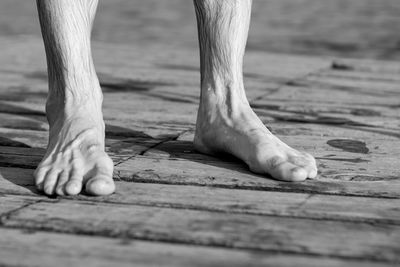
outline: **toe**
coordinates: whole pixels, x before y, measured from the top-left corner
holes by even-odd
[[[101,175],[102,176],[97,176],[89,180],[86,185],[86,191],[88,194],[101,196],[99,195],[107,195],[112,194],[115,190],[115,184],[113,180],[109,176]]]
[[[307,178],[308,174],[307,170],[305,168],[301,167],[298,166],[288,161],[283,158],[277,157],[275,157],[270,160],[269,164],[267,164],[268,168],[267,172],[272,175],[275,179],[286,181],[303,181]]]
[[[315,179],[317,177],[318,171],[316,167],[313,167],[308,173],[308,178],[311,179]]]
[[[113,163],[111,159],[107,156],[99,161],[91,173],[91,177],[87,181],[85,190],[88,194],[95,195],[107,195],[112,194],[115,190],[115,185],[112,177],[113,171]]]
[[[295,166],[290,169],[290,173],[287,177],[289,181],[302,181],[306,180],[308,176],[308,172],[305,168],[296,166]],[[288,166],[290,164],[289,162]]]
[[[52,169],[47,174],[44,180],[43,186],[43,190],[45,194],[50,195],[48,196],[54,195],[55,191],[55,187],[57,182],[59,171],[60,170]]]
[[[301,168],[305,170],[307,174],[306,177],[307,178],[312,179],[316,178],[318,172],[317,169],[316,165],[313,163],[308,163],[307,165],[299,166],[299,168]]]
[[[76,195],[80,193],[82,189],[82,179],[74,178],[68,181],[65,186],[65,193],[68,195]]]
[[[307,171],[308,173],[307,178],[311,179],[315,179],[318,173],[318,171],[316,161],[314,157],[307,153],[304,153],[306,158],[308,162],[303,166]]]
[[[68,171],[65,170],[61,172],[58,178],[56,189],[55,191],[57,195],[61,195],[59,196],[65,195],[65,185],[68,181],[69,175]]]
[[[317,171],[316,162],[314,158],[314,157],[307,153],[303,153],[292,155],[289,157],[288,161],[297,166],[304,169],[307,173],[306,178],[313,179],[317,176]]]
[[[35,171],[34,174],[35,184],[37,188],[39,191],[43,191],[43,188],[45,176],[47,174],[48,170],[47,168],[39,166]]]
[[[71,171],[69,179],[65,186],[64,190],[67,195],[76,195],[80,193],[82,189],[83,174],[80,170],[79,168],[73,168]]]

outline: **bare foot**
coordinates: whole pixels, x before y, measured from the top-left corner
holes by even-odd
[[[194,144],[197,150],[204,153],[213,154],[220,152],[227,152],[237,157],[245,162],[249,166],[250,170],[256,173],[269,174],[276,179],[287,181],[302,181],[308,178],[312,179],[317,176],[317,169],[315,159],[309,154],[295,150],[284,143],[271,133],[264,125],[250,107],[246,100],[233,103],[225,104],[220,100],[217,105],[214,101],[205,101],[199,110]]]
[[[45,155],[42,161],[37,168],[34,174],[36,184],[38,189],[49,195],[75,195],[80,193],[84,187],[87,194],[98,195],[107,195],[114,192],[115,186],[112,178],[113,168],[113,163],[109,156],[104,152],[104,124],[101,109],[101,100],[95,101],[88,101],[84,104],[72,105],[68,108],[62,108],[62,105],[57,105],[56,101],[47,105],[47,111],[50,127],[50,134],[48,147]]]

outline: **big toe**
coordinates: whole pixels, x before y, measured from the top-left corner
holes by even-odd
[[[108,195],[112,194],[115,190],[115,184],[112,178],[112,177],[105,175],[98,175],[88,180],[86,184],[86,188],[85,189],[86,193],[93,195],[99,196],[104,195]]]
[[[307,179],[308,174],[307,170],[302,167],[299,167],[288,162],[283,163],[285,164],[280,165],[277,169],[272,172],[274,177],[280,180],[297,182],[299,181],[303,181]]]
[[[303,167],[301,167],[290,162],[284,159],[279,157],[275,157],[270,160],[271,164],[267,164],[268,168],[266,171],[276,179],[286,181],[293,181],[293,182],[306,180],[308,178],[309,172]]]

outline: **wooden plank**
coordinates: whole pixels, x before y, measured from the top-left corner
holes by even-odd
[[[17,146],[12,144],[12,142],[21,143],[28,147],[39,148],[46,148],[48,140],[48,132],[42,131],[38,131],[23,129],[19,129],[1,128],[0,126],[0,135],[2,138],[1,146]]]
[[[110,196],[93,198],[82,195],[72,198],[87,201],[166,207],[173,207],[221,212],[295,217],[304,218],[376,223],[383,223],[400,225],[400,214],[397,209],[400,205],[399,199],[320,195],[316,194],[256,191],[252,190],[229,189],[210,187],[186,186],[129,182],[121,181],[116,181],[116,193]],[[10,168],[0,168],[0,193],[37,196],[38,192],[35,188],[31,172],[24,169]]]
[[[270,94],[262,103],[267,104],[271,101],[279,101],[287,104],[290,103],[296,104],[300,103],[306,106],[312,107],[313,103],[322,104],[320,103],[335,104],[349,106],[354,105],[354,108],[363,107],[368,109],[367,105],[373,106],[395,107],[399,104],[397,98],[383,95],[378,93],[374,94],[362,94],[362,92],[355,90],[351,91],[346,88],[338,88],[336,89],[323,84],[311,83],[307,83],[307,81],[295,81],[281,88],[273,94]],[[330,97],[326,97],[328,93]]]
[[[97,203],[67,200],[60,200],[54,203],[38,202],[13,213],[3,220],[3,225],[15,227],[27,227],[31,229],[42,229],[61,232],[124,238],[130,238],[168,242],[251,249],[266,251],[279,251],[283,253],[291,253],[390,262],[399,262],[400,226],[332,221],[303,219],[283,217],[235,214],[195,210],[124,205]]]
[[[167,136],[177,136],[182,132],[194,127],[197,110],[196,104],[183,102],[184,96],[175,96],[161,92],[151,96],[147,95],[130,93],[131,94],[121,93],[114,93],[105,96],[104,105],[104,113],[106,123],[111,123],[117,127],[129,129],[136,132],[141,132],[142,134],[152,138],[161,139]],[[178,100],[170,101],[163,99],[167,96]],[[121,112],[121,106],[124,106],[124,112]],[[160,106],[160,101],[164,102]]]
[[[336,132],[328,128],[323,131],[331,135],[325,137],[316,133],[312,139],[298,135],[302,128],[297,128],[295,133],[285,130],[286,135],[284,139],[289,144],[302,143],[301,147],[294,145],[297,149],[308,151],[319,159],[320,179],[303,183],[289,183],[274,181],[261,176],[250,173],[245,165],[237,161],[220,159],[196,153],[193,148],[191,142],[180,140],[173,142],[166,142],[155,149],[147,150],[153,146],[164,141],[162,140],[141,137],[110,141],[108,148],[116,163],[146,151],[145,156],[133,158],[118,165],[116,171],[120,178],[129,181],[181,184],[206,185],[225,187],[238,187],[247,189],[336,194],[387,197],[398,197],[400,183],[395,169],[391,167],[400,155],[399,147],[395,145],[397,141],[382,140],[364,133],[363,140],[372,153],[352,153],[328,144],[330,140],[345,140],[346,134],[342,137]],[[11,167],[35,168],[40,161],[44,153],[44,149],[36,149],[12,147],[2,147],[0,151],[0,163],[4,166]],[[351,134],[359,139],[361,135],[357,131]],[[357,144],[364,144],[359,140]],[[316,135],[320,135],[317,139]]]
[[[344,79],[344,78],[355,81],[369,81],[373,84],[375,82],[383,82],[395,84],[395,83],[400,81],[399,73],[387,71],[387,72],[380,71],[378,72],[366,71],[355,69],[356,65],[353,69],[340,69],[332,68],[312,74],[315,76],[327,77]],[[351,68],[351,66],[348,67]]]
[[[340,59],[335,59],[332,65],[332,69],[348,71],[360,71],[375,74],[384,73],[388,73],[396,75],[400,73],[400,64],[395,61],[386,61],[370,59],[360,59],[338,58]]]
[[[106,238],[102,237],[50,233],[41,231],[6,229],[0,227],[0,266],[58,266],[62,267],[79,266],[102,266],[106,267],[113,266],[169,266],[173,267],[186,266],[273,266],[280,267],[302,266],[328,267],[349,266],[353,267],[386,266],[391,266],[383,263],[327,258],[322,258],[304,255],[296,255],[240,250],[234,250],[214,247],[190,246],[177,244],[152,242],[136,240]]]
[[[293,192],[304,192],[318,194],[326,194],[379,197],[400,198],[399,189],[400,185],[397,180],[389,181],[373,181],[374,176],[363,176],[359,178],[366,181],[356,181],[347,180],[345,176],[343,180],[327,179],[308,180],[301,183],[292,183],[277,181],[260,175],[256,175],[248,171],[246,166],[223,162],[205,162],[177,159],[171,160],[159,158],[153,158],[137,156],[121,164],[116,167],[117,178],[127,181],[138,182],[159,183],[189,185],[203,185],[228,188],[236,188],[256,190]],[[371,178],[372,181],[367,181],[366,178]]]
[[[357,76],[343,76],[339,75],[335,72],[327,71],[309,75],[304,79],[302,79],[302,82],[307,82],[311,84],[317,85],[321,85],[325,87],[332,88],[338,90],[342,90],[347,89],[348,91],[363,94],[373,94],[377,96],[385,97],[389,98],[394,95],[399,94],[400,89],[399,86],[399,81],[390,79],[391,80],[382,80],[370,78],[370,79],[362,78],[364,79],[357,79]]]
[[[0,167],[0,192],[3,193],[13,194],[30,195],[37,195],[38,193],[34,184],[33,175],[33,169],[12,168],[4,167]]]
[[[351,70],[345,70],[327,69],[293,81],[280,88],[274,93],[263,99],[258,99],[252,102],[252,106],[269,112],[276,119],[288,118],[288,120],[323,124],[323,120],[317,120],[324,117],[327,125],[330,122],[326,119],[331,117],[331,123],[335,118],[337,123],[340,121],[354,124],[354,126],[365,126],[394,129],[399,130],[396,123],[400,117],[400,114],[397,108],[400,104],[397,97],[400,93],[400,88],[396,79],[399,75],[385,72],[386,76],[379,72],[367,72]],[[328,93],[330,97],[326,97]]]
[[[290,183],[273,180],[267,177],[251,173],[244,164],[236,161],[228,161],[194,153],[190,155],[193,150],[189,144],[184,144],[180,149],[180,153],[174,153],[170,150],[164,151],[150,150],[146,156],[136,156],[116,166],[114,179],[135,182],[196,185],[205,185],[217,187],[235,188],[270,191],[303,192],[315,194],[327,194],[399,198],[400,183],[396,176],[385,176],[385,165],[375,170],[382,172],[374,175],[370,169],[342,172],[336,170],[347,166],[341,162],[347,157],[337,157],[318,159],[322,163],[321,178],[316,180],[308,180],[302,183]],[[37,155],[26,155],[25,153],[33,153],[28,149],[17,148],[9,149],[2,149],[3,153],[0,153],[0,164],[8,167],[13,166],[34,169],[40,161],[43,153],[39,151]],[[13,152],[20,150],[20,154],[7,154],[6,151]],[[15,177],[13,170],[4,175]],[[32,173],[32,170],[27,170],[23,177],[28,177],[28,173]],[[353,164],[350,158],[346,165]],[[395,170],[387,168],[386,172]],[[22,172],[19,168],[16,172]],[[142,149],[140,144],[138,148]],[[32,189],[32,185],[28,186]]]
[[[24,116],[19,115],[9,114],[0,113],[0,127],[15,129],[24,129],[40,131],[46,131],[48,128],[47,124],[43,122]]]
[[[400,225],[399,199],[391,199],[360,197],[338,196],[298,193],[274,192],[268,192],[248,190],[215,188],[209,187],[167,185],[117,182],[117,193],[98,200],[110,203],[118,203],[153,206],[175,207],[188,209],[207,210],[228,213],[235,213],[294,217],[316,219],[351,221],[364,223],[368,222],[393,224]],[[94,201],[90,197],[80,196],[80,200]]]
[[[5,167],[10,167],[31,168],[35,168],[40,162],[44,154],[43,149],[22,148],[18,147],[2,147],[0,151],[0,166]]]
[[[38,197],[26,196],[15,196],[5,195],[1,193],[0,194],[0,225],[4,216],[7,216],[7,214],[15,210],[17,210],[28,205],[38,201]]]

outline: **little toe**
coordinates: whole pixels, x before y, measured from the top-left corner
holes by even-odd
[[[307,154],[309,156],[308,159],[308,164],[302,166],[307,172],[308,173],[307,178],[311,179],[315,179],[318,173],[318,171],[315,159],[311,155]]]
[[[305,165],[297,165],[298,167],[303,169],[305,170],[307,174],[306,175],[306,179],[312,179],[316,178],[318,172],[317,169],[316,165],[311,163],[309,163]]]
[[[51,169],[47,174],[45,178],[43,186],[43,190],[45,194],[50,196],[54,194],[55,192],[55,187],[57,182],[59,171],[54,169]]]
[[[311,179],[315,179],[317,177],[318,171],[316,167],[314,167],[310,170],[309,170],[308,174],[308,178]]]
[[[317,176],[317,171],[316,162],[314,158],[314,157],[307,153],[302,152],[299,157],[299,155],[289,157],[289,161],[300,168],[303,168],[307,173],[306,178],[313,179]]]
[[[45,176],[47,174],[48,170],[47,168],[42,167],[38,167],[35,171],[33,175],[34,175],[35,184],[37,188],[39,191],[43,191],[43,188]]]

